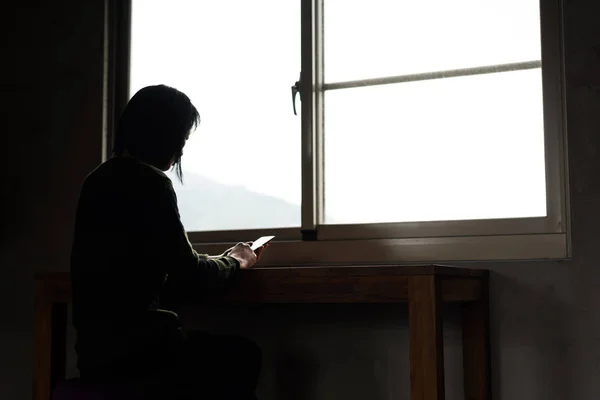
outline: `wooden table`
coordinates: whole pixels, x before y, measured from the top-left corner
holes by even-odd
[[[389,267],[312,267],[290,268],[260,268],[242,271],[233,288],[210,301],[230,303],[408,303],[409,313],[411,400],[444,400],[444,366],[441,303],[462,303],[464,386],[466,400],[490,400],[489,308],[487,271],[440,266],[393,266]],[[48,400],[55,384],[66,376],[66,340],[67,304],[72,296],[69,273],[39,273],[35,279],[35,361],[33,382],[34,400]]]

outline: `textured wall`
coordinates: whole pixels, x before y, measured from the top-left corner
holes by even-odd
[[[73,212],[80,180],[101,158],[102,2],[66,0],[28,10],[15,10],[17,26],[9,26],[8,60],[17,62],[14,74],[4,74],[3,91],[8,91],[8,128],[2,140],[6,163],[2,170],[2,207],[0,211],[0,262],[3,274],[0,283],[0,399],[26,399],[31,397],[32,335],[32,284],[33,270],[67,270]],[[600,10],[597,0],[565,0],[568,126],[571,185],[573,260],[565,263],[529,262],[478,264],[492,270],[492,320],[493,388],[495,399],[594,400],[600,397],[600,269],[597,264],[600,259],[600,190],[598,148],[600,144],[600,25],[596,20]],[[290,308],[272,307],[245,309],[204,310],[205,317],[189,323],[200,326],[218,325],[219,330],[244,333],[255,338],[265,348],[266,366],[260,389],[264,399],[374,399],[408,398],[408,377],[406,311],[389,306],[307,306]],[[456,311],[449,308],[446,335],[448,399],[461,399],[460,345]]]

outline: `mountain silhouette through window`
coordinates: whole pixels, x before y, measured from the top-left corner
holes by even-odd
[[[224,184],[219,183],[196,173],[184,171],[184,181],[183,185],[173,178],[173,185],[176,191],[181,218],[186,231],[238,230],[270,228],[299,227],[301,222],[301,207],[281,199],[252,191],[244,187]]]

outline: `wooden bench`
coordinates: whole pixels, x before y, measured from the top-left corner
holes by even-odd
[[[391,267],[313,267],[291,268],[260,268],[243,271],[230,290],[210,301],[228,303],[408,303],[409,316],[411,400],[444,400],[444,366],[441,303],[460,303],[462,307],[464,386],[465,400],[490,400],[489,308],[487,271],[440,266],[395,266]],[[34,400],[49,400],[52,388],[65,377],[66,353],[67,304],[72,296],[69,273],[39,273],[35,279],[35,361],[33,383]]]

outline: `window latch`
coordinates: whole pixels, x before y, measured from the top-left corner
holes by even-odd
[[[297,115],[296,106],[296,95],[300,93],[300,99],[302,102],[302,94],[300,90],[301,74],[299,80],[295,82],[295,84],[291,87],[292,95],[292,99],[294,115]]]

